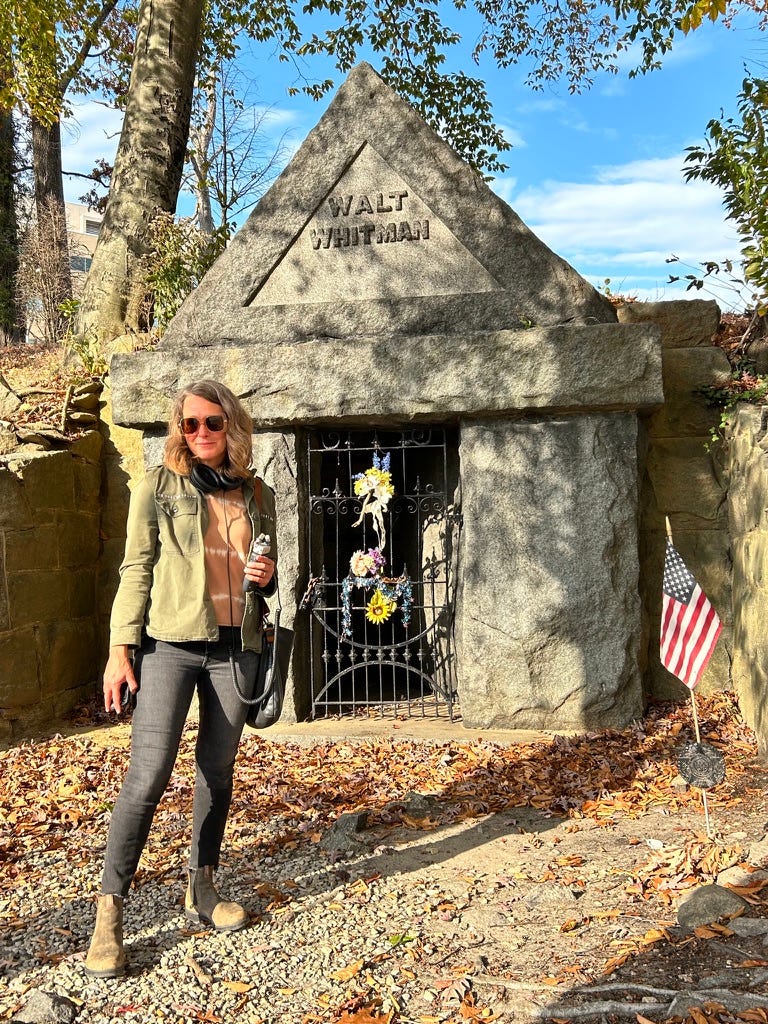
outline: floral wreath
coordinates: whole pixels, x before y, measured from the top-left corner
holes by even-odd
[[[402,621],[406,626],[410,621],[412,602],[411,579],[406,575],[394,578],[383,575],[386,561],[383,551],[386,541],[384,514],[394,493],[390,470],[390,456],[388,452],[382,457],[374,453],[372,467],[354,477],[354,493],[363,499],[360,515],[353,526],[360,526],[367,514],[371,515],[378,542],[378,547],[355,551],[350,560],[350,572],[342,582],[342,638],[352,639],[352,615],[351,598],[354,587],[373,592],[366,606],[366,618],[372,623],[379,625],[390,618],[400,602]]]

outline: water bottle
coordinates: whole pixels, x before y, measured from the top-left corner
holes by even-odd
[[[253,541],[246,561],[250,563],[256,560],[258,556],[270,554],[271,548],[271,543],[269,534],[260,533]],[[258,585],[254,582],[246,577],[243,582],[243,592],[247,593],[258,589]]]

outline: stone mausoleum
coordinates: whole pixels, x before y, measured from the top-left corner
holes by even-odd
[[[297,628],[285,720],[340,714],[460,715],[465,726],[570,729],[625,725],[641,713],[643,629],[638,583],[638,509],[640,416],[662,403],[661,350],[655,326],[617,323],[613,306],[545,245],[367,64],[356,66],[300,149],[173,321],[157,350],[114,356],[111,372],[115,421],[144,430],[147,462],[157,462],[172,395],[180,386],[205,376],[221,379],[240,396],[254,417],[256,468],[277,492],[283,617]],[[394,493],[378,505],[359,492],[375,467],[387,467]],[[378,548],[385,563],[377,572],[349,568],[356,552]],[[387,607],[377,620],[369,605],[378,588]]]

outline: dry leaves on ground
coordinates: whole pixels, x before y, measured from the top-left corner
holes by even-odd
[[[385,839],[388,833],[430,831],[484,815],[528,807],[567,819],[591,819],[603,829],[658,809],[671,813],[700,807],[701,792],[674,787],[677,751],[693,737],[689,705],[665,705],[652,709],[643,722],[623,731],[611,730],[506,747],[477,738],[436,744],[390,739],[322,743],[309,747],[267,741],[253,733],[245,740],[238,764],[229,842],[235,853],[245,851],[253,858],[318,842],[343,812],[367,812],[367,828]],[[89,863],[94,848],[103,846],[106,821],[123,778],[126,750],[96,744],[92,739],[56,737],[42,742],[23,743],[0,753],[0,893],[35,884],[38,859],[25,857],[28,851],[67,849],[70,863]],[[687,839],[679,848],[652,849],[625,889],[639,900],[662,909],[692,886],[713,880],[723,868],[742,862],[743,852],[736,843],[714,842],[702,835]],[[700,698],[701,737],[721,750],[726,760],[726,780],[709,794],[711,812],[724,820],[759,791],[756,745],[730,694]],[[171,870],[173,852],[186,846],[194,776],[194,726],[186,729],[178,761],[158,814],[137,881],[138,886]],[[306,1024],[321,1020],[354,1024],[402,1022],[397,1004],[365,986],[371,964],[361,961],[338,968],[336,980],[362,986],[345,1004],[328,1008],[323,1017],[306,1017]],[[480,1000],[469,976],[450,977],[438,994],[441,1022],[490,1021],[497,1019],[495,1009]],[[615,940],[607,949],[603,972],[606,976],[651,945],[674,942],[664,924],[638,937]],[[584,890],[589,884],[583,856],[556,853],[541,869],[539,880]],[[727,1021],[764,1022],[752,1011],[736,1014],[710,1009],[693,1012],[685,1024],[720,1024]],[[292,888],[261,885],[268,910],[278,915],[291,905]],[[559,930],[565,934],[615,919],[619,911],[607,910],[590,918],[566,918]],[[428,812],[413,814],[409,797],[414,791],[434,797]],[[364,901],[373,879],[359,879],[346,895],[348,899]],[[450,921],[457,907],[437,898],[431,911]],[[744,894],[753,902],[762,902],[764,885],[757,883]],[[549,982],[558,986],[569,977],[567,968]],[[25,927],[25,919],[8,921],[9,927]],[[408,945],[410,935],[392,946]]]
[[[63,349],[38,344],[0,347],[0,384],[5,383],[21,398],[23,403],[10,419],[17,427],[34,425],[39,428],[59,428],[62,420],[62,413],[68,389],[72,386],[100,378],[92,376],[79,365],[65,366],[65,357]]]

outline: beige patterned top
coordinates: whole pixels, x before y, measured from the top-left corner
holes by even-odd
[[[214,606],[218,625],[241,625],[245,606],[243,590],[243,571],[251,541],[252,531],[241,488],[226,492],[217,492],[206,495],[208,506],[209,520],[204,539],[204,550],[206,577],[209,594]]]

